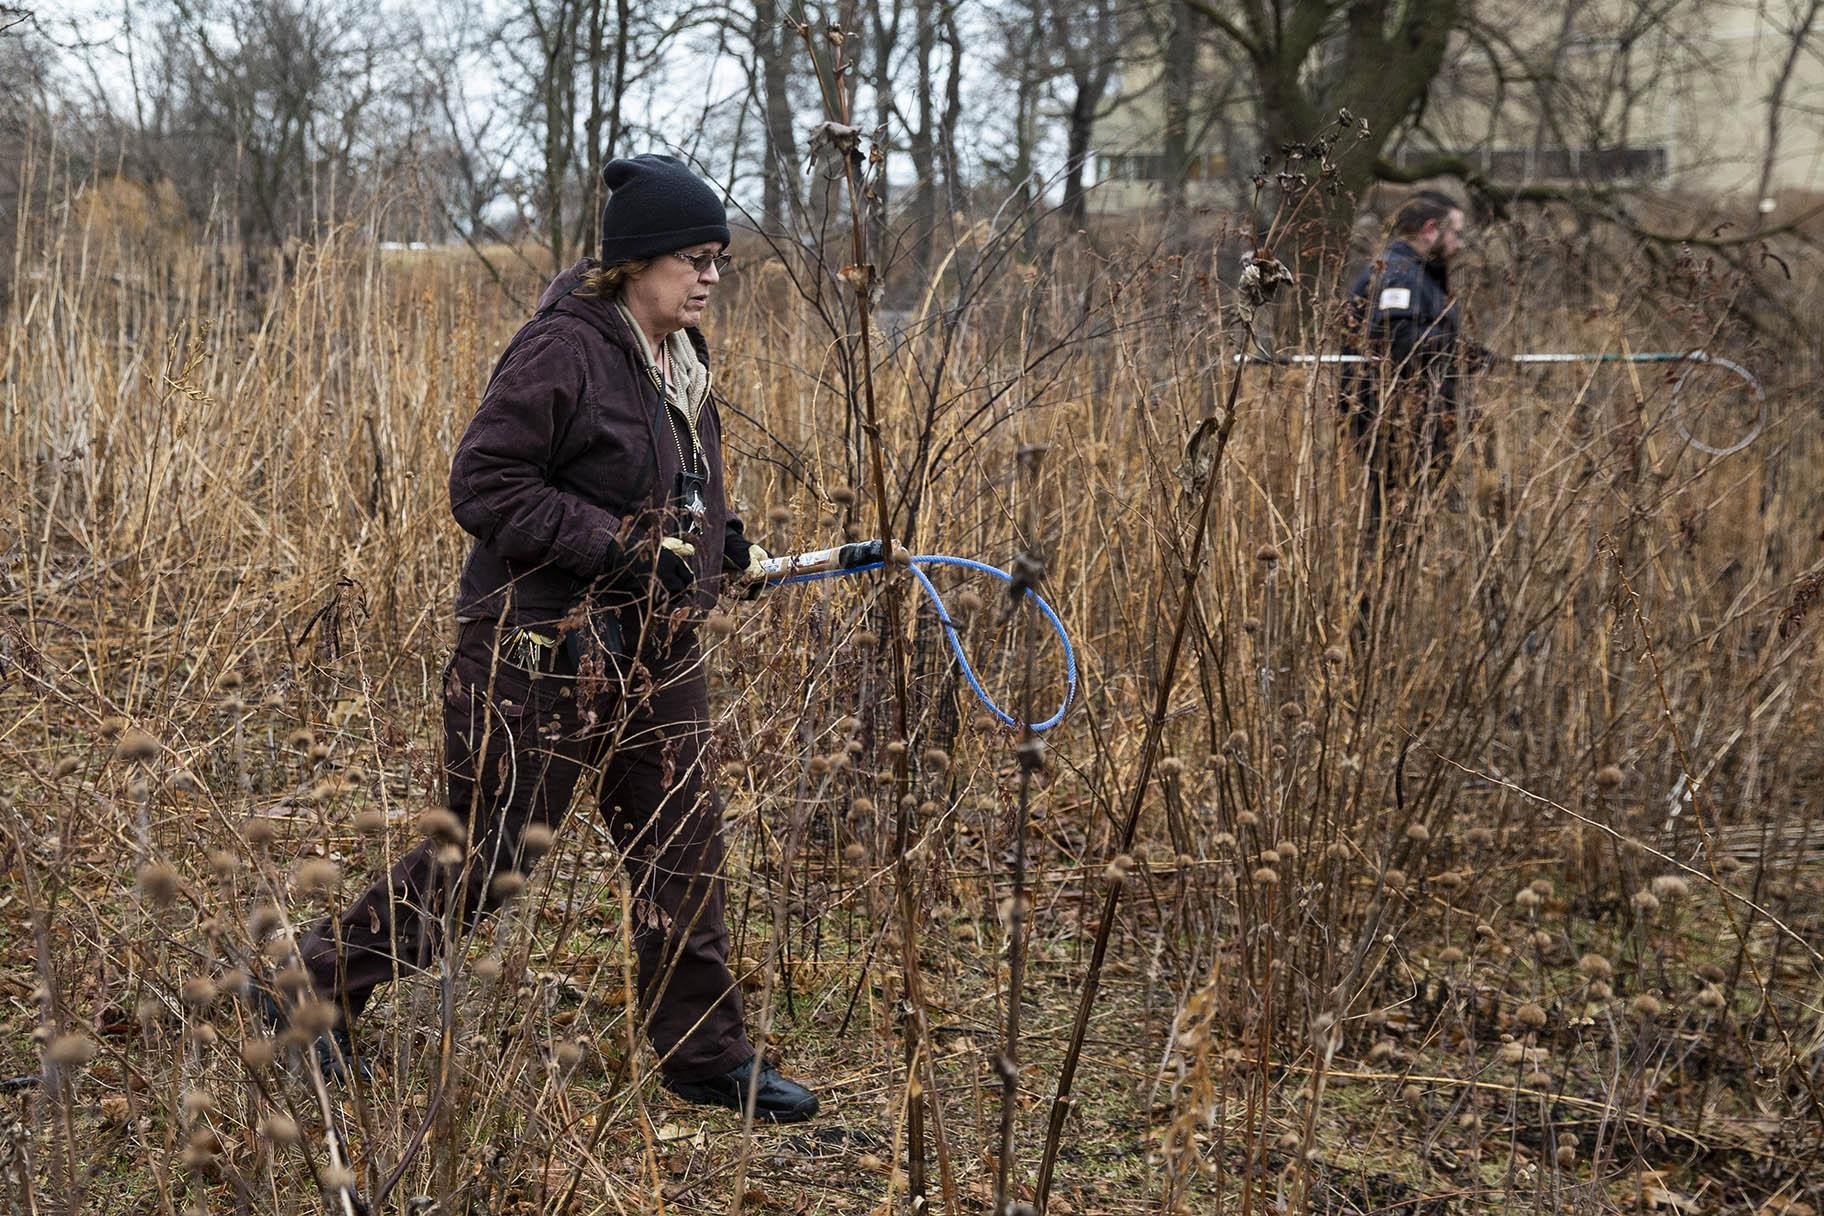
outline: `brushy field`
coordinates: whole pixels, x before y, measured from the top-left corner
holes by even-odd
[[[1330,371],[1248,370],[1202,562],[1188,574],[1201,456],[1186,444],[1225,399],[1238,340],[1215,251],[1037,255],[985,227],[952,255],[939,288],[895,311],[872,351],[897,528],[915,549],[1006,563],[1036,549],[1083,668],[1079,703],[1049,741],[1031,798],[1014,1182],[1029,1189],[1108,888],[1121,892],[1057,1163],[1050,1212],[1745,1212],[1805,1216],[1820,1204],[1820,797],[1824,760],[1816,595],[1823,444],[1800,368],[1738,324],[1747,286],[1695,259],[1608,263],[1601,293],[1573,294],[1590,252],[1541,232],[1494,231],[1465,280],[1482,339],[1505,350],[1717,350],[1754,367],[1768,386],[1768,423],[1741,453],[1708,457],[1754,416],[1721,372],[1618,366],[1491,372],[1449,474],[1397,499],[1379,536],[1367,529],[1360,462],[1340,435]],[[441,791],[434,718],[464,540],[446,511],[447,458],[537,277],[505,258],[499,283],[464,252],[385,253],[346,233],[262,263],[160,225],[73,206],[24,229],[0,349],[0,815],[7,857],[0,926],[1,1193],[12,1212],[356,1212],[358,1201],[414,1213],[904,1210],[908,1098],[925,1099],[929,1204],[986,1212],[998,1144],[1018,771],[1014,741],[961,686],[928,608],[912,619],[910,847],[897,865],[892,709],[877,578],[818,584],[730,607],[711,653],[737,950],[753,1031],[826,1101],[818,1122],[778,1132],[673,1103],[628,1012],[627,902],[607,831],[579,808],[522,894],[438,972],[400,984],[358,1027],[373,1079],[324,1088],[235,999],[250,977],[285,984],[292,934],[410,845]],[[838,283],[748,253],[710,318],[737,502],[774,552],[873,534],[851,308]],[[940,579],[988,686],[1013,700],[1025,625],[993,587]],[[1185,650],[1132,847],[1121,830],[1184,587],[1194,588]],[[1282,349],[1327,350],[1324,308],[1269,317]],[[896,883],[909,882],[921,989],[909,1001]],[[1062,694],[1059,654],[1037,641],[1035,704]],[[1310,264],[1307,299],[1333,295],[1335,266]],[[903,1044],[921,1023],[927,1048],[908,1073]]]

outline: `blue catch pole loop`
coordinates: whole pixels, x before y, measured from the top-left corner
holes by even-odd
[[[1021,724],[990,697],[966,655],[955,624],[934,584],[920,565],[944,565],[960,567],[1012,583],[1012,574],[986,563],[949,555],[917,555],[910,558],[910,569],[931,602],[961,671],[978,699],[1003,725],[1017,729]],[[1063,649],[1066,665],[1067,688],[1062,703],[1051,717],[1030,726],[1034,732],[1043,732],[1060,724],[1074,700],[1077,682],[1077,666],[1073,647],[1058,615],[1045,599],[1029,587],[1026,593],[1045,617]],[[885,563],[878,561],[853,567],[795,575],[778,581],[782,583],[799,583],[862,573],[882,569]]]

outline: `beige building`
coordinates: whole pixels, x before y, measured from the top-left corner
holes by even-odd
[[[1461,155],[1492,180],[1505,185],[1608,184],[1756,202],[1766,211],[1787,211],[1824,187],[1824,29],[1799,30],[1803,0],[1676,0],[1669,6],[1644,0],[1594,0],[1565,9],[1566,0],[1546,5],[1518,6],[1506,29],[1500,71],[1480,44],[1462,39],[1435,84],[1421,123],[1393,153],[1408,162],[1441,152]],[[1162,125],[1157,88],[1141,87],[1098,128],[1092,210],[1106,213],[1142,210],[1159,202],[1163,162],[1156,133]],[[1213,196],[1238,150],[1211,148],[1206,140],[1194,159],[1186,196],[1194,203]],[[1252,125],[1252,118],[1237,106],[1227,125]],[[1145,86],[1151,69],[1130,70],[1127,80]],[[1546,97],[1522,78],[1553,81]],[[1781,99],[1777,126],[1769,121],[1776,92]],[[1203,122],[1204,131],[1221,131],[1223,122]]]

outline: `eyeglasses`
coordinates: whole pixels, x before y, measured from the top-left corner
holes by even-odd
[[[680,251],[672,251],[671,255],[689,264],[697,275],[701,276],[712,266],[720,273],[727,270],[733,260],[727,253],[716,253],[690,254]]]

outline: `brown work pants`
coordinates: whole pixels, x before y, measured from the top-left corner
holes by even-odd
[[[530,824],[556,828],[580,780],[586,781],[630,872],[640,1008],[665,1074],[677,1080],[703,1080],[743,1064],[754,1055],[744,1031],[740,993],[728,968],[720,804],[702,769],[708,724],[706,684],[697,648],[681,647],[656,673],[632,672],[624,660],[580,679],[563,652],[527,652],[490,621],[463,624],[445,683],[444,725],[450,810],[468,827],[466,846],[424,839],[336,919],[317,926],[299,946],[316,990],[356,1016],[379,985],[432,964],[449,929],[460,935],[479,914],[500,904],[498,874],[532,867],[522,839]]]

